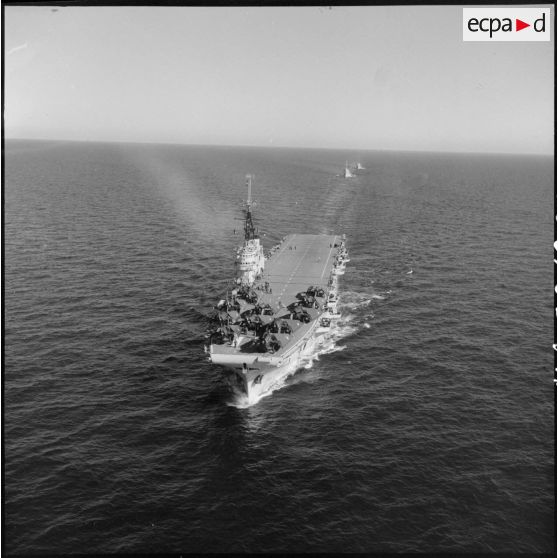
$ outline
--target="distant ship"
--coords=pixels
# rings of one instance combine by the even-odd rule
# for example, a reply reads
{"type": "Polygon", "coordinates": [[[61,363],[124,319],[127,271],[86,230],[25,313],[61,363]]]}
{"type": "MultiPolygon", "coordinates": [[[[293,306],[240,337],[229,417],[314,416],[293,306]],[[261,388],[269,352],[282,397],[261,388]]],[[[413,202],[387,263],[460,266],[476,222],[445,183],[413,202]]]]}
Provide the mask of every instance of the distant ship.
{"type": "Polygon", "coordinates": [[[346,163],[344,171],[344,178],[351,178],[356,176],[350,171],[349,166],[347,160],[346,163]]]}
{"type": "Polygon", "coordinates": [[[249,401],[256,401],[260,396],[273,390],[283,378],[297,370],[306,358],[332,339],[332,324],[338,316],[338,277],[344,273],[349,258],[345,244],[345,236],[331,235],[293,234],[287,236],[266,255],[252,220],[251,178],[248,174],[247,179],[248,195],[244,211],[244,242],[237,252],[237,276],[232,289],[215,307],[210,319],[205,349],[211,362],[223,366],[227,380],[233,389],[247,397],[249,401]]]}
{"type": "Polygon", "coordinates": [[[364,166],[363,167],[359,161],[356,166],[356,170],[366,170],[364,166]]]}

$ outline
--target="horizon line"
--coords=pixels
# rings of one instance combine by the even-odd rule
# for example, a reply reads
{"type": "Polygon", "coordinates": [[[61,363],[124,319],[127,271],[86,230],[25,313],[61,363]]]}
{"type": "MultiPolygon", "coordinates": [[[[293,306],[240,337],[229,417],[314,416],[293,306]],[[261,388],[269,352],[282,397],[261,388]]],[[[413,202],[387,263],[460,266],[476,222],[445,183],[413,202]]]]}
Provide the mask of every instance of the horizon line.
{"type": "Polygon", "coordinates": [[[214,144],[182,142],[160,141],[149,141],[86,139],[44,138],[18,137],[9,137],[3,136],[3,141],[33,141],[73,143],[125,144],[142,145],[167,145],[197,147],[251,148],[268,149],[296,149],[341,151],[372,152],[420,153],[466,154],[467,155],[506,155],[527,156],[556,157],[556,150],[553,152],[529,152],[507,151],[469,151],[463,150],[457,151],[451,150],[417,149],[375,148],[329,147],[303,146],[281,145],[270,144],[264,145],[242,144],[224,144],[218,143],[214,144]]]}

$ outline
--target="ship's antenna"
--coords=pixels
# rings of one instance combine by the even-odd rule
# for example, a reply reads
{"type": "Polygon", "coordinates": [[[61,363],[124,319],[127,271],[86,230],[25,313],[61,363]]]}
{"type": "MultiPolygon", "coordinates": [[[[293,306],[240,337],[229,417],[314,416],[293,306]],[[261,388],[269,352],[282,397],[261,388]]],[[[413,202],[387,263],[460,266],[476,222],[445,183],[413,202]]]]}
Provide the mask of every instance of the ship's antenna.
{"type": "Polygon", "coordinates": [[[246,182],[248,189],[247,205],[250,209],[252,203],[251,198],[251,197],[252,175],[248,174],[249,175],[246,175],[247,182],[246,182]]]}

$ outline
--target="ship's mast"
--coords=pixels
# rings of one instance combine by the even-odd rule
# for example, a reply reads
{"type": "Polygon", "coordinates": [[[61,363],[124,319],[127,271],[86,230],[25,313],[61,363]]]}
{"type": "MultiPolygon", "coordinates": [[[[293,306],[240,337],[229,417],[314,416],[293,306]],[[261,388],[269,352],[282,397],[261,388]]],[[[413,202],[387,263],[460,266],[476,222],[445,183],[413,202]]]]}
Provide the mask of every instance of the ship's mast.
{"type": "Polygon", "coordinates": [[[245,226],[244,224],[245,239],[246,241],[251,240],[257,238],[256,231],[252,220],[251,209],[252,205],[251,194],[251,187],[252,175],[247,175],[246,177],[248,190],[248,194],[246,203],[245,216],[245,226]]]}
{"type": "Polygon", "coordinates": [[[248,174],[246,177],[247,182],[246,182],[248,190],[247,202],[246,202],[248,207],[252,206],[251,205],[251,185],[252,175],[248,174]]]}

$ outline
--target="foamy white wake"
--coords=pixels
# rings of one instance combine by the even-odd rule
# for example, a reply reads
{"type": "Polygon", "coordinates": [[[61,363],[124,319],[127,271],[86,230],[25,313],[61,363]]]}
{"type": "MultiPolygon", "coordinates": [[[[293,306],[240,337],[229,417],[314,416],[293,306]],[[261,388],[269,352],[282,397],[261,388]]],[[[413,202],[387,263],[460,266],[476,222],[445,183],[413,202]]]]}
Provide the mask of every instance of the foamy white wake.
{"type": "Polygon", "coordinates": [[[341,317],[332,322],[332,330],[329,339],[322,345],[315,350],[315,352],[304,357],[298,365],[291,368],[287,368],[284,373],[267,391],[255,396],[249,397],[244,393],[238,392],[233,386],[233,400],[228,403],[229,406],[233,406],[239,408],[247,408],[253,406],[266,397],[290,384],[289,379],[299,370],[309,370],[313,368],[315,362],[319,361],[320,356],[344,350],[346,349],[346,345],[340,345],[339,341],[357,332],[360,328],[356,323],[357,316],[351,312],[354,308],[364,306],[370,303],[370,299],[365,299],[353,307],[353,303],[346,304],[340,302],[341,317]]]}
{"type": "MultiPolygon", "coordinates": [[[[269,390],[259,395],[248,398],[246,394],[235,391],[233,399],[229,404],[238,408],[247,408],[254,405],[264,398],[270,396],[274,392],[294,382],[290,379],[298,370],[308,370],[312,369],[321,356],[345,350],[346,346],[338,343],[344,339],[356,333],[363,328],[369,329],[371,327],[368,321],[362,321],[362,315],[358,316],[358,311],[368,308],[374,299],[384,300],[385,296],[378,294],[360,293],[352,291],[348,291],[341,294],[339,303],[340,317],[332,321],[332,328],[329,339],[311,354],[304,357],[298,365],[286,370],[284,374],[273,384],[269,390]]],[[[373,319],[373,314],[369,312],[365,319],[373,319]]],[[[389,295],[391,290],[383,294],[389,295]]]]}
{"type": "Polygon", "coordinates": [[[293,365],[292,369],[286,368],[284,374],[280,377],[270,386],[268,390],[259,394],[248,396],[244,393],[239,391],[235,388],[233,388],[233,400],[227,403],[227,405],[242,409],[243,408],[248,408],[256,404],[264,398],[269,396],[274,392],[281,389],[287,385],[287,379],[295,373],[298,368],[293,365]]]}

